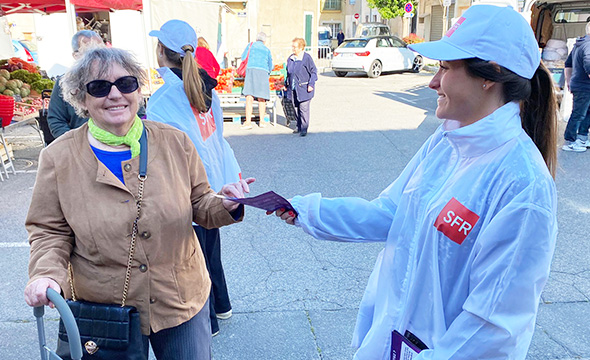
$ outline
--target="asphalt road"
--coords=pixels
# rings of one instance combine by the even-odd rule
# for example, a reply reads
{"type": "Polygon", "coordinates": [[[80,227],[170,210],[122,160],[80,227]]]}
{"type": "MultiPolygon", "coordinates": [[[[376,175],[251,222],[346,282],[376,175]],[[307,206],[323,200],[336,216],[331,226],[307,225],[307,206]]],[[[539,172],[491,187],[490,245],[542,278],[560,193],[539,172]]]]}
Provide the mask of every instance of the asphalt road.
{"type": "MultiPolygon", "coordinates": [[[[248,208],[245,222],[222,229],[222,251],[234,315],[230,320],[220,321],[221,332],[213,341],[213,355],[215,360],[300,359],[340,360],[352,358],[350,343],[358,306],[381,244],[353,244],[319,241],[259,210],[248,208]]],[[[360,76],[337,78],[331,73],[322,74],[317,84],[316,96],[311,103],[311,124],[308,136],[304,138],[291,134],[279,109],[279,126],[243,131],[237,123],[225,122],[225,134],[236,154],[244,175],[258,179],[252,186],[253,195],[272,190],[288,198],[298,194],[319,192],[326,196],[355,196],[371,199],[394,180],[422,143],[441,123],[434,115],[437,95],[427,87],[431,74],[424,72],[419,74],[395,73],[372,79],[360,76]]],[[[590,153],[564,153],[560,151],[560,166],[557,177],[560,230],[550,278],[542,297],[535,334],[527,359],[590,359],[590,247],[586,227],[590,219],[590,193],[588,167],[590,153]]],[[[14,145],[19,173],[0,183],[0,339],[0,359],[39,359],[37,335],[32,310],[24,304],[22,292],[27,280],[28,245],[23,224],[34,182],[36,161],[40,147],[31,131],[24,129],[8,138],[14,145]]],[[[48,343],[54,344],[58,316],[54,310],[46,314],[48,343]]]]}

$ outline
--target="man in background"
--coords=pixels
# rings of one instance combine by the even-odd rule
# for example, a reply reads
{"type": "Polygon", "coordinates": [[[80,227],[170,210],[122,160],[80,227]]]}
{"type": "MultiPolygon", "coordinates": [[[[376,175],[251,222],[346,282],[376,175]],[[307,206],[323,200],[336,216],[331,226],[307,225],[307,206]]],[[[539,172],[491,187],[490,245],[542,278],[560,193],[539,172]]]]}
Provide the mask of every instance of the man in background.
{"type": "Polygon", "coordinates": [[[590,126],[590,22],[586,26],[586,36],[576,39],[574,46],[565,63],[565,68],[564,72],[567,85],[573,96],[573,109],[564,133],[565,142],[562,148],[564,151],[581,152],[585,152],[590,145],[588,138],[588,134],[590,126]]]}
{"type": "Polygon", "coordinates": [[[342,30],[341,29],[337,35],[337,43],[339,47],[341,45],[345,38],[345,37],[342,30]]]}

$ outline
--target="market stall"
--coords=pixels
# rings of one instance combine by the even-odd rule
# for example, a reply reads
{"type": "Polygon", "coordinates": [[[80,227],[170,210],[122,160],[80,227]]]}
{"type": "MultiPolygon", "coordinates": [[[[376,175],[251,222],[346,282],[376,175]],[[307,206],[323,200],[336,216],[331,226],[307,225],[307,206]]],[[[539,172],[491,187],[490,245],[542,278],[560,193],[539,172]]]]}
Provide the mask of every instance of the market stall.
{"type": "MultiPolygon", "coordinates": [[[[236,122],[240,122],[242,117],[245,116],[245,98],[242,94],[244,79],[239,77],[235,68],[229,68],[225,69],[221,69],[220,74],[217,79],[218,83],[216,90],[220,99],[222,108],[224,113],[224,118],[230,118],[236,122]]],[[[285,64],[275,65],[269,77],[269,86],[271,94],[271,98],[267,103],[266,107],[272,117],[272,124],[276,126],[276,109],[279,98],[278,94],[284,87],[284,83],[286,76],[285,64]]]]}

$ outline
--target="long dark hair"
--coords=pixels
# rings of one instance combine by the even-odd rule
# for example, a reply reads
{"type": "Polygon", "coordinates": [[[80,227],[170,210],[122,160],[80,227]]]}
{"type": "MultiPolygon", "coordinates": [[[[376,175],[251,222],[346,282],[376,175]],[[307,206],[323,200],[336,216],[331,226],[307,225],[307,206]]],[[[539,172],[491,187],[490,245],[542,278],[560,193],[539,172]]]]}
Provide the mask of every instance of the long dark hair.
{"type": "Polygon", "coordinates": [[[476,58],[465,60],[468,71],[471,75],[495,82],[503,84],[503,92],[505,104],[512,101],[520,101],[522,127],[539,149],[552,176],[554,177],[557,165],[557,107],[553,82],[550,74],[542,61],[531,80],[524,78],[509,70],[496,64],[476,58]]]}
{"type": "Polygon", "coordinates": [[[184,89],[190,104],[200,112],[204,112],[209,111],[204,98],[209,96],[203,92],[203,81],[199,73],[198,66],[196,62],[194,53],[195,49],[190,45],[185,45],[181,48],[185,52],[184,56],[166,47],[163,43],[159,42],[159,45],[164,49],[164,55],[169,62],[182,69],[184,89]]]}

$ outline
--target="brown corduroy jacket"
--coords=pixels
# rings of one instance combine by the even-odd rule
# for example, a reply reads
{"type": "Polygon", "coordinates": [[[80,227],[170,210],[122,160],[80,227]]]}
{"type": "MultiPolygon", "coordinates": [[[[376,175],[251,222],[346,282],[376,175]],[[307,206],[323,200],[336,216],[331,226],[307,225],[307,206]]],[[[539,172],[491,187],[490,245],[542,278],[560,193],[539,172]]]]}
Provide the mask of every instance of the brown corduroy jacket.
{"type": "MultiPolygon", "coordinates": [[[[135,201],[138,193],[139,156],[122,163],[125,185],[94,155],[87,138],[88,127],[84,125],[63,135],[41,152],[37,177],[26,222],[30,245],[29,282],[44,277],[52,278],[60,285],[66,297],[71,297],[66,264],[71,261],[74,277],[74,290],[78,300],[115,304],[121,303],[133,222],[137,209],[135,201]]],[[[210,293],[210,282],[203,255],[192,226],[193,221],[206,228],[216,228],[236,222],[210,188],[205,170],[192,142],[184,133],[169,126],[145,120],[148,137],[148,164],[135,253],[126,305],[137,306],[141,316],[142,333],[149,334],[150,328],[155,332],[178,325],[188,320],[201,310],[210,293]]]]}

